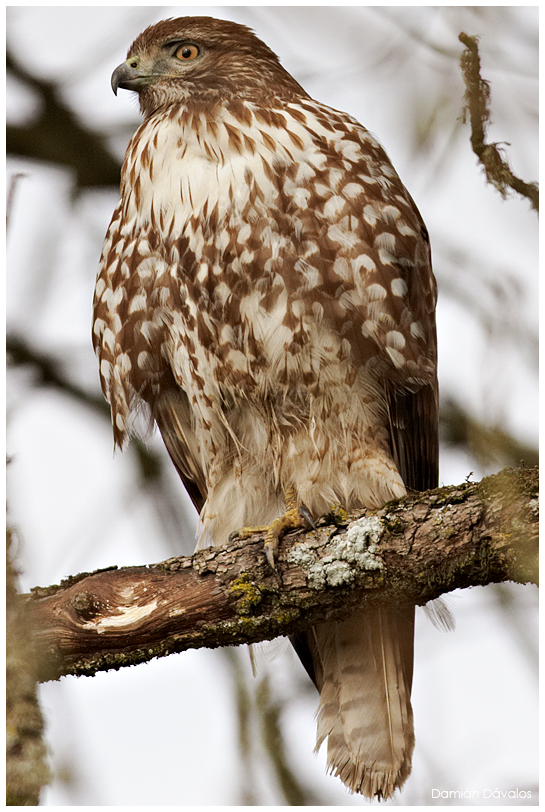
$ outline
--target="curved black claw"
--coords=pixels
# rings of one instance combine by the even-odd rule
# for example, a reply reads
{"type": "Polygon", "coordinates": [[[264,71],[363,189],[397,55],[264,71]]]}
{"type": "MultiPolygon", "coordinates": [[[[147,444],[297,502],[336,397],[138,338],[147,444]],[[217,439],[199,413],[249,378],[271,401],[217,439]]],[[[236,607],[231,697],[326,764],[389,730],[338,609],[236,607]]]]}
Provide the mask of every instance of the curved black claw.
{"type": "Polygon", "coordinates": [[[299,507],[299,515],[310,525],[313,530],[316,530],[316,525],[310,513],[306,507],[303,505],[299,507]]]}
{"type": "Polygon", "coordinates": [[[273,570],[276,572],[275,554],[276,554],[278,547],[278,540],[266,540],[264,544],[264,550],[267,561],[273,570]]]}

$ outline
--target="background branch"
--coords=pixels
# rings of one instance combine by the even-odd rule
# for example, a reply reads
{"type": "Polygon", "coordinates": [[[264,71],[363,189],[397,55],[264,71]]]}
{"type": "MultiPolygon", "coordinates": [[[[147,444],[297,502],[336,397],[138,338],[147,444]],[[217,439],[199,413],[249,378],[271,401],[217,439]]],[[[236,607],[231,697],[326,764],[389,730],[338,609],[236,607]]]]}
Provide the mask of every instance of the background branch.
{"type": "Polygon", "coordinates": [[[328,515],[316,531],[290,533],[281,543],[277,573],[269,568],[263,554],[263,538],[258,535],[223,548],[210,548],[185,558],[174,558],[156,565],[108,570],[67,579],[58,586],[34,589],[28,604],[42,681],[70,673],[80,675],[129,665],[190,648],[238,645],[290,634],[319,621],[349,615],[356,605],[422,604],[456,588],[508,581],[537,583],[538,485],[537,469],[507,469],[480,482],[410,494],[378,511],[359,511],[349,516],[342,511],[328,515]]]}
{"type": "Polygon", "coordinates": [[[536,183],[526,183],[513,174],[507,162],[501,157],[497,143],[485,143],[486,130],[490,119],[489,105],[490,97],[490,85],[480,74],[480,61],[477,37],[471,37],[462,32],[458,39],[467,47],[462,55],[460,64],[466,86],[465,101],[465,110],[469,112],[471,128],[471,142],[473,150],[484,168],[488,182],[494,185],[505,198],[508,187],[530,200],[533,208],[539,212],[539,191],[536,183]]]}
{"type": "Polygon", "coordinates": [[[40,102],[40,110],[37,117],[25,125],[8,124],[6,130],[6,147],[8,153],[49,162],[71,169],[75,173],[77,189],[89,187],[119,186],[120,163],[106,147],[104,135],[85,127],[78,117],[62,98],[62,88],[53,82],[44,80],[24,69],[22,62],[15,59],[8,49],[6,60],[7,73],[26,84],[37,96],[40,102]]]}
{"type": "Polygon", "coordinates": [[[36,806],[39,802],[40,790],[52,779],[46,761],[46,748],[43,738],[43,721],[36,694],[36,678],[31,651],[29,630],[27,620],[26,606],[17,598],[17,574],[11,562],[13,535],[8,528],[7,539],[7,564],[6,587],[7,612],[6,635],[6,731],[7,735],[6,752],[6,806],[36,806]]]}

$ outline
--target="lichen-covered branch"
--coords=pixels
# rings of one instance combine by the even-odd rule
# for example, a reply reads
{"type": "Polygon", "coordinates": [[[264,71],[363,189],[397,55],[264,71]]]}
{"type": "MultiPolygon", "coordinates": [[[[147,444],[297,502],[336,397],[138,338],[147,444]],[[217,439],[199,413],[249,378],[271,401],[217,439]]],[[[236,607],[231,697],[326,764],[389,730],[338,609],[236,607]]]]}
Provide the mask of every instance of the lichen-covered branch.
{"type": "Polygon", "coordinates": [[[469,114],[471,129],[471,146],[484,168],[488,182],[495,186],[505,198],[508,188],[529,199],[533,208],[539,212],[539,192],[537,183],[526,183],[513,174],[508,164],[501,156],[496,143],[485,143],[487,125],[490,120],[489,102],[490,98],[490,87],[488,82],[480,76],[480,60],[478,48],[478,39],[461,32],[458,39],[466,46],[461,58],[461,68],[466,86],[465,101],[465,109],[469,114]]]}
{"type": "Polygon", "coordinates": [[[339,508],[321,520],[316,530],[291,532],[281,542],[276,572],[267,564],[260,535],[220,548],[209,548],[193,555],[143,567],[115,568],[69,578],[58,586],[34,589],[27,599],[42,680],[66,674],[92,674],[99,670],[115,669],[193,647],[212,647],[253,642],[292,633],[327,618],[342,618],[362,604],[422,604],[456,588],[508,581],[537,583],[538,527],[538,469],[509,469],[476,483],[441,488],[421,494],[412,493],[378,511],[361,511],[348,515],[339,508]]]}

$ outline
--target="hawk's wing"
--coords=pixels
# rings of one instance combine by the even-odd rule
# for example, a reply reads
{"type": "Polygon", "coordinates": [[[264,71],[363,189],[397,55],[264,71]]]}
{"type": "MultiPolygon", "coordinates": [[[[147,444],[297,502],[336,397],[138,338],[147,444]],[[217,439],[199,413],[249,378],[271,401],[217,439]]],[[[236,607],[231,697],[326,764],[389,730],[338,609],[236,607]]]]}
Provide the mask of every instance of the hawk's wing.
{"type": "Polygon", "coordinates": [[[438,395],[436,386],[426,384],[416,393],[405,393],[389,388],[387,394],[393,456],[406,487],[413,490],[422,491],[437,487],[438,481],[438,395]]]}
{"type": "Polygon", "coordinates": [[[196,509],[200,513],[206,499],[207,492],[203,469],[198,463],[199,457],[199,452],[192,427],[191,411],[187,395],[181,388],[176,386],[162,395],[155,404],[153,413],[167,450],[184,485],[196,509]]]}

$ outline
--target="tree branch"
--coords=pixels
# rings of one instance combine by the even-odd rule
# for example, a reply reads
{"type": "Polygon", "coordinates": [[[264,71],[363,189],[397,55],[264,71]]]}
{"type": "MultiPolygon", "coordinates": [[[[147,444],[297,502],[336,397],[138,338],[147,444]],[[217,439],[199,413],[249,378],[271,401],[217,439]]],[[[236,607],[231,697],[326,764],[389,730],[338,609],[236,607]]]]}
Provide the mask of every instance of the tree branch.
{"type": "Polygon", "coordinates": [[[262,535],[145,567],[112,568],[69,578],[58,586],[36,588],[26,596],[41,680],[55,679],[64,674],[91,675],[100,670],[115,669],[190,648],[211,647],[248,643],[290,634],[326,619],[341,619],[362,605],[423,604],[452,589],[508,581],[537,583],[538,507],[538,469],[507,469],[478,483],[466,483],[422,493],[412,493],[378,511],[359,511],[349,515],[339,509],[324,517],[316,530],[291,532],[281,542],[275,573],[264,558],[262,535]]]}
{"type": "Polygon", "coordinates": [[[30,637],[26,607],[17,597],[17,574],[11,560],[13,535],[9,527],[7,532],[6,615],[6,806],[38,806],[41,789],[52,780],[47,763],[47,750],[43,738],[43,721],[36,693],[36,683],[35,664],[31,655],[30,637]]]}
{"type": "Polygon", "coordinates": [[[508,186],[522,196],[529,199],[533,208],[539,212],[539,191],[537,183],[526,183],[513,174],[507,162],[501,158],[497,143],[485,144],[486,129],[490,120],[489,102],[490,98],[490,85],[480,74],[480,61],[477,38],[468,36],[463,32],[459,34],[459,40],[467,47],[462,55],[460,64],[466,86],[464,114],[469,111],[471,130],[471,146],[484,168],[488,182],[495,186],[505,198],[508,186]]]}

